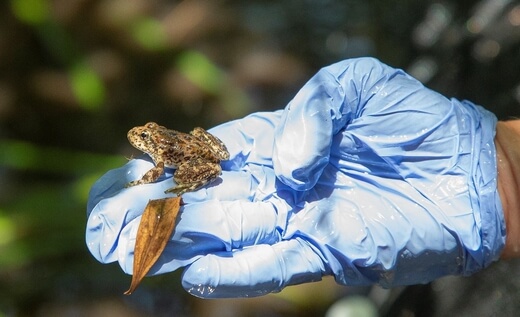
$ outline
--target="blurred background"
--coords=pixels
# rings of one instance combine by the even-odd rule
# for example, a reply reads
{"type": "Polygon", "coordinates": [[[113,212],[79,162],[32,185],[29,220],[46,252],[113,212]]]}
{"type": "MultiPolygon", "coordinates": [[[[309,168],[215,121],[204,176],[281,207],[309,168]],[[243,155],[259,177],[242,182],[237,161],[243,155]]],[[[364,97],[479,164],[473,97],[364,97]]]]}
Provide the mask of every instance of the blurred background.
{"type": "Polygon", "coordinates": [[[131,281],[116,264],[102,265],[92,258],[85,247],[86,202],[91,184],[106,171],[124,164],[135,152],[126,141],[126,132],[132,127],[152,120],[184,132],[197,125],[207,128],[257,111],[282,109],[305,81],[321,67],[346,58],[372,55],[392,66],[402,68],[432,88],[448,96],[471,100],[491,110],[501,119],[520,116],[520,2],[504,0],[473,1],[469,0],[423,1],[401,0],[293,0],[275,1],[191,0],[11,0],[0,2],[0,316],[341,316],[422,316],[516,316],[520,308],[520,261],[501,262],[474,276],[467,278],[448,277],[427,285],[385,290],[375,287],[359,288],[339,287],[329,277],[318,283],[290,287],[280,293],[253,299],[229,300],[200,300],[185,293],[180,286],[180,272],[145,279],[133,296],[122,295],[131,281]]]}

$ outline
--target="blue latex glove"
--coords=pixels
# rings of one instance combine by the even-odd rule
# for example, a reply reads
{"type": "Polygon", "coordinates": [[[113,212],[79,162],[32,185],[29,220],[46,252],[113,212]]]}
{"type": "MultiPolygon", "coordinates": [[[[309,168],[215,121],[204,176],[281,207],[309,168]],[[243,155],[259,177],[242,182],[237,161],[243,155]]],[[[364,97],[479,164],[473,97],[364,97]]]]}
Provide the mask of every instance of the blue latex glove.
{"type": "MultiPolygon", "coordinates": [[[[165,273],[186,266],[182,280],[185,289],[195,295],[205,297],[239,297],[260,295],[279,290],[288,285],[320,280],[324,275],[333,275],[338,283],[349,285],[379,284],[386,287],[428,282],[448,274],[469,275],[485,267],[498,258],[505,242],[505,226],[496,181],[497,176],[494,140],[496,117],[484,109],[465,101],[450,100],[426,88],[402,71],[391,68],[373,59],[363,58],[342,61],[322,69],[306,84],[283,111],[253,114],[243,119],[224,124],[210,131],[226,143],[232,158],[224,163],[221,179],[200,190],[182,195],[184,202],[175,232],[151,274],[165,273]]],[[[93,187],[89,197],[86,239],[91,253],[103,263],[118,261],[125,272],[131,273],[135,238],[141,214],[148,200],[165,197],[164,191],[172,186],[171,173],[154,184],[123,188],[127,182],[137,179],[153,165],[145,156],[106,174],[93,187]]]]}

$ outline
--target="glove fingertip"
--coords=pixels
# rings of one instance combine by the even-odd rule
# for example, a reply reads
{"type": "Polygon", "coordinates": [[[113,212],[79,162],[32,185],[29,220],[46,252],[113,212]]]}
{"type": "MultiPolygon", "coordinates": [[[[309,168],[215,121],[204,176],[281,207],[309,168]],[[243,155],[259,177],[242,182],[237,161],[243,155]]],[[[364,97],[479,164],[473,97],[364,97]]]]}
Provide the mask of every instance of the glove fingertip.
{"type": "Polygon", "coordinates": [[[223,257],[219,257],[215,255],[208,255],[191,264],[184,272],[182,279],[182,285],[185,290],[192,295],[202,298],[228,298],[251,297],[259,296],[267,294],[276,290],[280,286],[277,284],[261,285],[261,287],[247,278],[251,274],[243,274],[240,267],[235,266],[231,258],[223,257]]]}
{"type": "Polygon", "coordinates": [[[211,298],[218,284],[218,280],[213,279],[219,276],[218,269],[214,268],[216,263],[212,260],[212,256],[208,255],[198,260],[187,267],[183,274],[182,283],[183,288],[189,293],[197,297],[204,298],[211,298]]]}
{"type": "MultiPolygon", "coordinates": [[[[259,259],[257,254],[249,254],[249,252],[240,251],[238,258],[231,254],[222,255],[212,254],[203,257],[191,264],[184,272],[182,279],[182,285],[185,290],[192,295],[203,298],[228,298],[255,297],[278,291],[282,288],[280,280],[279,272],[271,270],[258,271],[258,261],[263,262],[267,268],[273,263],[268,255],[263,259],[259,259]]],[[[270,247],[265,245],[263,247],[268,248],[270,247]]]]}
{"type": "Polygon", "coordinates": [[[280,242],[274,245],[257,245],[230,253],[210,254],[199,259],[187,268],[183,274],[182,283],[186,291],[195,296],[205,298],[223,298],[252,297],[264,295],[273,292],[278,292],[286,286],[320,280],[323,273],[328,272],[324,266],[322,259],[308,243],[297,239],[280,242]]]}
{"type": "Polygon", "coordinates": [[[310,189],[314,187],[328,162],[328,157],[320,157],[310,164],[306,164],[303,162],[287,162],[282,159],[275,159],[275,167],[278,178],[285,184],[295,190],[302,191],[310,189]]]}
{"type": "Polygon", "coordinates": [[[331,137],[331,128],[325,127],[317,128],[318,123],[309,119],[304,122],[293,118],[287,118],[282,125],[277,130],[275,136],[275,142],[273,152],[273,164],[275,172],[279,179],[285,184],[296,190],[306,190],[311,188],[315,185],[323,170],[329,161],[331,137]],[[316,131],[312,134],[301,132],[303,131],[316,131]],[[305,128],[300,130],[301,126],[305,128]]]}

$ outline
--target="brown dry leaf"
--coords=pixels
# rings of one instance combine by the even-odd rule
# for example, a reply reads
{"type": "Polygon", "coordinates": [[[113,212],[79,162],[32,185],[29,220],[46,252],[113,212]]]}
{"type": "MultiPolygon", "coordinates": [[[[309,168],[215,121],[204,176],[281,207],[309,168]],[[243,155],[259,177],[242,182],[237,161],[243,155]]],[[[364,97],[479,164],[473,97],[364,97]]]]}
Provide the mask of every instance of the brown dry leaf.
{"type": "Polygon", "coordinates": [[[146,275],[150,269],[160,256],[172,234],[180,207],[181,201],[181,197],[174,197],[172,198],[158,199],[149,201],[142,215],[137,234],[134,255],[133,274],[130,288],[123,294],[129,295],[137,288],[141,281],[146,275]]]}

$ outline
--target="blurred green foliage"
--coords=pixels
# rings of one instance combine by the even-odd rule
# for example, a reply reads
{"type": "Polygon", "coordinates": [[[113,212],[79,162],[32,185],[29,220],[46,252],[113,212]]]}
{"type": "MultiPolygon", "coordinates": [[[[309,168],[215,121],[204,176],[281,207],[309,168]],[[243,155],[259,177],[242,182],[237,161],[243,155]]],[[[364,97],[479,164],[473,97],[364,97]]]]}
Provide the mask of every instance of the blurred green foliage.
{"type": "Polygon", "coordinates": [[[195,51],[186,51],[179,55],[176,61],[176,65],[181,73],[194,84],[200,87],[206,92],[216,94],[221,90],[225,74],[215,66],[209,59],[199,52],[195,51]]]}
{"type": "Polygon", "coordinates": [[[26,172],[33,171],[40,172],[57,173],[83,176],[102,171],[106,171],[121,165],[126,161],[120,156],[101,154],[96,154],[87,152],[71,151],[60,148],[42,147],[27,142],[11,140],[0,140],[0,166],[22,170],[26,172]]]}
{"type": "Polygon", "coordinates": [[[152,51],[158,51],[167,48],[166,35],[159,21],[155,19],[151,18],[143,18],[136,21],[132,26],[131,32],[136,41],[145,48],[152,51]]]}
{"type": "Polygon", "coordinates": [[[97,74],[87,65],[81,63],[72,68],[70,72],[70,79],[73,92],[80,106],[91,111],[95,110],[101,107],[104,103],[106,94],[104,84],[97,74]]]}
{"type": "Polygon", "coordinates": [[[44,22],[48,19],[49,15],[49,2],[46,0],[11,0],[11,7],[14,15],[22,22],[29,24],[36,25],[40,24],[44,22]]]}

